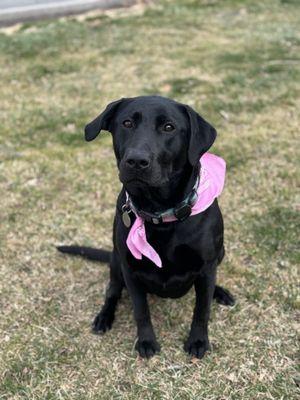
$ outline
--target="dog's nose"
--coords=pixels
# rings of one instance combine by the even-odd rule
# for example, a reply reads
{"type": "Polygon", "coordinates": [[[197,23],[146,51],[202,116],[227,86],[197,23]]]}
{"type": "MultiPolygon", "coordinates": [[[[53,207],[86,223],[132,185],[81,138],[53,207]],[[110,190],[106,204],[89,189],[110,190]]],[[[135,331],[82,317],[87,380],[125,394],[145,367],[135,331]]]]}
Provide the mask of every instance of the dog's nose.
{"type": "Polygon", "coordinates": [[[145,170],[145,169],[149,168],[150,164],[150,158],[144,153],[135,152],[131,152],[126,159],[126,165],[128,168],[137,169],[141,169],[145,170]]]}

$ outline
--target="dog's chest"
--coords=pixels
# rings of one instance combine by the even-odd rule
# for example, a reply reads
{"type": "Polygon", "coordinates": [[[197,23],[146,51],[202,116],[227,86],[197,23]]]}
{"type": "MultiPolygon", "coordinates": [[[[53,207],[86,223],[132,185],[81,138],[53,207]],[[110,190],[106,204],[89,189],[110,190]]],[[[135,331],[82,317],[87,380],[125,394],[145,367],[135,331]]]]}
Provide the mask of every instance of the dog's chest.
{"type": "Polygon", "coordinates": [[[135,277],[139,280],[140,284],[144,287],[145,291],[149,293],[155,294],[158,296],[166,298],[177,298],[182,296],[186,294],[190,289],[192,287],[195,280],[195,275],[191,274],[183,275],[173,275],[168,279],[161,279],[161,275],[154,273],[144,273],[140,271],[135,273],[135,277]]]}
{"type": "Polygon", "coordinates": [[[117,227],[121,228],[116,235],[119,240],[119,244],[120,252],[126,261],[127,268],[129,268],[135,277],[144,287],[147,292],[156,294],[162,297],[179,297],[185,294],[192,286],[196,278],[205,272],[205,268],[212,260],[216,259],[223,245],[223,227],[220,213],[216,213],[216,217],[211,216],[214,212],[211,206],[209,209],[182,222],[177,222],[165,224],[160,227],[145,223],[146,236],[149,243],[158,254],[162,262],[162,268],[157,267],[151,260],[144,256],[140,259],[135,258],[127,246],[126,241],[129,232],[124,230],[124,225],[120,222],[117,227]]]}
{"type": "Polygon", "coordinates": [[[149,235],[149,242],[154,245],[160,256],[162,261],[162,269],[155,266],[151,261],[144,257],[140,261],[129,255],[129,264],[133,271],[135,276],[149,293],[153,293],[162,297],[168,297],[175,298],[183,296],[190,289],[194,282],[196,277],[200,275],[202,263],[198,252],[188,245],[180,243],[175,233],[167,235],[164,234],[160,235],[149,235]]]}

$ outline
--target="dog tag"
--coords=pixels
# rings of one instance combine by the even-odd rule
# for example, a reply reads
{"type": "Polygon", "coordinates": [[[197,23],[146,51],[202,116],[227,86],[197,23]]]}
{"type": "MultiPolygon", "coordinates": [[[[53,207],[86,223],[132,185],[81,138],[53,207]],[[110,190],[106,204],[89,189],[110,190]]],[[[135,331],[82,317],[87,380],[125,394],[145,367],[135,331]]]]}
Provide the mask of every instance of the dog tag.
{"type": "Polygon", "coordinates": [[[123,211],[122,216],[122,220],[125,226],[128,228],[131,226],[131,219],[128,211],[123,211]]]}

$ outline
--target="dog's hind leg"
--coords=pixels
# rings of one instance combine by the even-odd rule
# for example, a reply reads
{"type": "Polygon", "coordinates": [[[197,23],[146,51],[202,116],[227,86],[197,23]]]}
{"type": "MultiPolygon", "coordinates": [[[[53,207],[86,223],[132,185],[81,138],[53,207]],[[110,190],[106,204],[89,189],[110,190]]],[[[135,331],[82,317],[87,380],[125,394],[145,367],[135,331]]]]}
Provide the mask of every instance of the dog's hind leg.
{"type": "Polygon", "coordinates": [[[106,290],[105,301],[100,311],[95,318],[92,326],[93,332],[98,334],[102,334],[111,329],[114,320],[116,308],[119,301],[121,297],[122,290],[124,286],[124,281],[123,279],[119,262],[119,258],[116,252],[117,251],[113,251],[111,258],[110,265],[110,280],[108,286],[106,290]]]}
{"type": "Polygon", "coordinates": [[[217,302],[217,303],[228,306],[232,306],[235,304],[235,300],[233,296],[230,292],[230,291],[220,286],[217,286],[216,284],[213,297],[217,302]]]}

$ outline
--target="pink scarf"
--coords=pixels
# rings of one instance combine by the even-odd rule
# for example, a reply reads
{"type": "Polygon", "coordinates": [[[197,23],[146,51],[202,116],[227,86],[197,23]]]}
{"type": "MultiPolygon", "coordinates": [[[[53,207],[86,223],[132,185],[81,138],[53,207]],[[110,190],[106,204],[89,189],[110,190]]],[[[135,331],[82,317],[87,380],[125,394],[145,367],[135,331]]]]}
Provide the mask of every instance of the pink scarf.
{"type": "MultiPolygon", "coordinates": [[[[205,153],[200,160],[201,165],[200,180],[197,191],[198,197],[196,203],[193,205],[191,215],[199,214],[208,208],[213,203],[214,199],[220,195],[224,186],[226,167],[226,163],[222,158],[210,153],[205,153]]],[[[157,267],[162,268],[162,262],[159,255],[147,240],[144,222],[142,218],[136,215],[136,219],[129,232],[126,243],[131,253],[136,259],[140,259],[144,256],[151,260],[157,267]]],[[[177,221],[175,217],[171,218],[167,222],[177,221]]]]}

